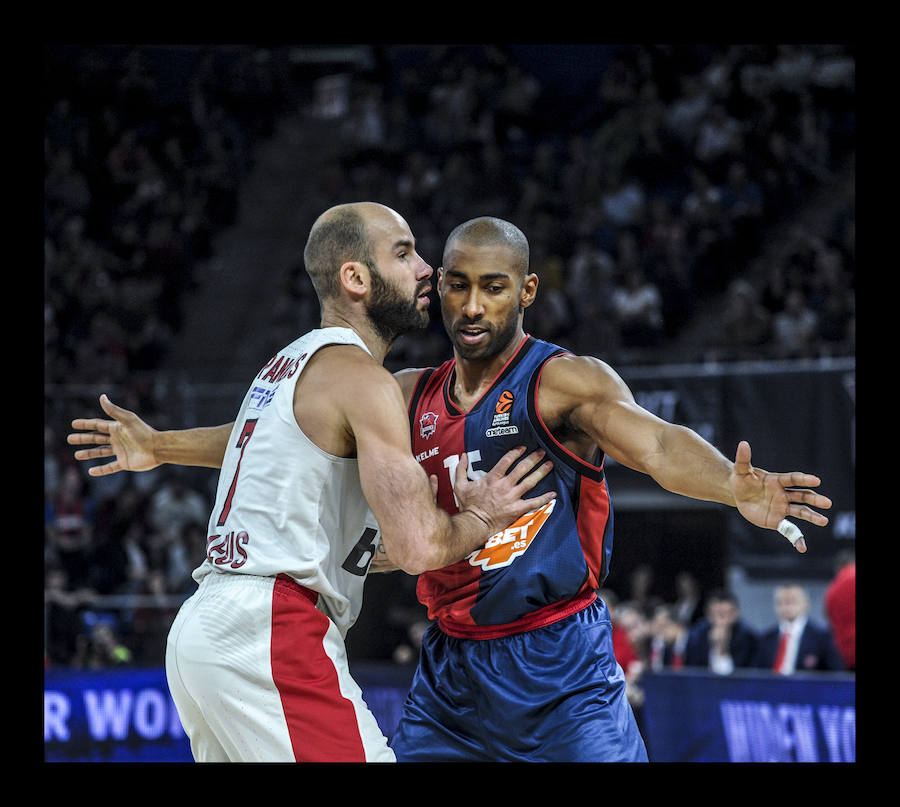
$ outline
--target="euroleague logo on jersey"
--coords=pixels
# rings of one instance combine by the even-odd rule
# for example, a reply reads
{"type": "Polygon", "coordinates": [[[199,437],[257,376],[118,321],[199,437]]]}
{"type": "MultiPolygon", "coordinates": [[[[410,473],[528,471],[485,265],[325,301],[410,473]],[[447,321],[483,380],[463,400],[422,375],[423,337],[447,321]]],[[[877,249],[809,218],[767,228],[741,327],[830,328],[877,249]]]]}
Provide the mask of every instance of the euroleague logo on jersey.
{"type": "Polygon", "coordinates": [[[511,415],[512,410],[515,400],[515,395],[508,389],[501,393],[496,402],[491,427],[484,433],[488,437],[492,437],[510,434],[517,434],[519,430],[515,425],[510,425],[511,415]]]}
{"type": "Polygon", "coordinates": [[[504,414],[510,411],[514,402],[514,394],[509,390],[505,390],[500,395],[495,406],[495,414],[504,414]]]}
{"type": "Polygon", "coordinates": [[[527,550],[553,511],[556,504],[556,498],[539,509],[523,516],[505,530],[492,536],[483,547],[469,555],[468,559],[471,566],[481,566],[485,571],[507,566],[527,550]]]}

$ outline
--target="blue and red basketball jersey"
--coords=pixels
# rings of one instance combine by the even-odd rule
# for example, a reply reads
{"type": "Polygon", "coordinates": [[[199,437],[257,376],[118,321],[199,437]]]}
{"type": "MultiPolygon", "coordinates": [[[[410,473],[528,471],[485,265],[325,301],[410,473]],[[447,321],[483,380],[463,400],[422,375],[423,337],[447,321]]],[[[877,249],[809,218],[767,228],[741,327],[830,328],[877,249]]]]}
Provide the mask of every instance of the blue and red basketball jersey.
{"type": "Polygon", "coordinates": [[[507,451],[524,444],[529,452],[542,447],[554,464],[552,472],[525,496],[530,497],[549,490],[557,491],[557,498],[489,539],[482,548],[454,565],[419,575],[417,596],[446,633],[465,638],[495,638],[552,623],[590,604],[608,572],[613,536],[613,514],[600,454],[595,465],[581,460],[556,441],[544,425],[537,410],[537,392],[543,367],[548,359],[566,352],[564,348],[527,336],[484,395],[466,412],[458,411],[449,394],[455,371],[454,359],[424,371],[416,384],[409,409],[414,454],[427,473],[439,478],[438,504],[451,513],[458,511],[452,485],[461,455],[468,454],[470,476],[488,472],[507,451]]]}

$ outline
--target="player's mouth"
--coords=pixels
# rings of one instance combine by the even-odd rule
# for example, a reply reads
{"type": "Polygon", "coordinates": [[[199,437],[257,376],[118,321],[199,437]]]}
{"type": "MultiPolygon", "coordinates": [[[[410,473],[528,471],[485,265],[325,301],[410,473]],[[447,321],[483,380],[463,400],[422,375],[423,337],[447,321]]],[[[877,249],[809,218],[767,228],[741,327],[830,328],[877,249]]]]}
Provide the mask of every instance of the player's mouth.
{"type": "Polygon", "coordinates": [[[427,285],[416,295],[417,302],[422,303],[426,305],[430,305],[430,297],[428,296],[432,289],[431,285],[427,285]]]}
{"type": "Polygon", "coordinates": [[[464,326],[457,329],[457,333],[459,338],[462,343],[468,346],[474,346],[480,344],[488,339],[488,330],[479,326],[464,326]]]}

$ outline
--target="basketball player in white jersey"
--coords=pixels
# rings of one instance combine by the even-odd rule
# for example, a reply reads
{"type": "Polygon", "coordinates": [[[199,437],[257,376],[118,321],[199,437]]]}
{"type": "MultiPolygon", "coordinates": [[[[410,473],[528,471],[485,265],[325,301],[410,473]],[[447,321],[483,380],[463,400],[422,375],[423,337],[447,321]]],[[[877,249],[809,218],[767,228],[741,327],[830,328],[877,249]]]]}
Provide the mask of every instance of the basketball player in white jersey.
{"type": "Polygon", "coordinates": [[[432,268],[418,255],[408,224],[392,209],[369,202],[338,206],[323,213],[311,230],[303,258],[322,305],[321,327],[285,346],[262,367],[249,386],[231,432],[221,468],[215,504],[209,522],[206,559],[193,573],[199,589],[182,607],[170,630],[166,660],[167,680],[196,761],[394,761],[394,755],[348,670],[343,638],[360,611],[365,577],[378,545],[403,569],[413,575],[458,561],[524,514],[550,501],[554,494],[527,499],[522,498],[551,468],[537,452],[515,463],[523,451],[511,451],[485,476],[470,482],[462,462],[455,477],[462,511],[452,517],[435,505],[431,482],[411,453],[406,410],[399,386],[382,362],[395,336],[426,324],[432,268]]]}

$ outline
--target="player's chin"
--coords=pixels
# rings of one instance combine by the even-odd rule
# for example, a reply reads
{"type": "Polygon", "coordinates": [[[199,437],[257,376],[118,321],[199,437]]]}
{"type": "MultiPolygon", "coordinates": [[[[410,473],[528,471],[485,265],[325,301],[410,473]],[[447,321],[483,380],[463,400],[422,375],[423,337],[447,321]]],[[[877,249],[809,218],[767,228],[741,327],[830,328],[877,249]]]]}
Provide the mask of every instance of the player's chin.
{"type": "Polygon", "coordinates": [[[470,346],[458,340],[455,343],[456,350],[461,357],[470,360],[476,360],[490,357],[491,353],[489,346],[470,346]]]}

